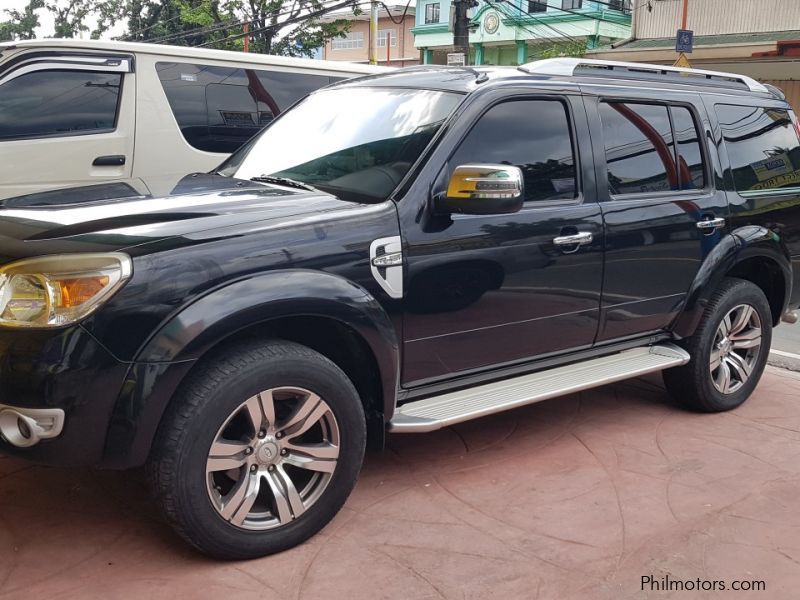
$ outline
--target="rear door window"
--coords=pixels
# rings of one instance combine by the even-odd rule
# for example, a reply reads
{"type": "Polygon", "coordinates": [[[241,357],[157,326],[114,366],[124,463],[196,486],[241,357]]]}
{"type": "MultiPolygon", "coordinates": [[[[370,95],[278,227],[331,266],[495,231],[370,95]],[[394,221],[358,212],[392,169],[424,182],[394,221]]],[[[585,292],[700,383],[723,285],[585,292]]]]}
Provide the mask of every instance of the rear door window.
{"type": "Polygon", "coordinates": [[[716,105],[716,112],[722,132],[733,175],[736,191],[758,191],[800,187],[800,144],[797,133],[788,110],[770,108],[727,105],[716,105]]]}
{"type": "Polygon", "coordinates": [[[155,67],[176,120],[187,142],[198,150],[230,154],[292,104],[309,93],[338,79],[322,75],[307,74],[193,64],[159,62],[155,67]]]}
{"type": "Polygon", "coordinates": [[[77,135],[106,132],[115,129],[123,74],[70,70],[43,70],[28,73],[15,78],[0,86],[0,139],[11,139],[77,135]]]}
{"type": "Polygon", "coordinates": [[[610,101],[600,103],[599,108],[603,129],[609,192],[612,196],[661,192],[676,192],[684,190],[700,190],[706,187],[706,171],[697,123],[690,109],[684,106],[610,101]]]}

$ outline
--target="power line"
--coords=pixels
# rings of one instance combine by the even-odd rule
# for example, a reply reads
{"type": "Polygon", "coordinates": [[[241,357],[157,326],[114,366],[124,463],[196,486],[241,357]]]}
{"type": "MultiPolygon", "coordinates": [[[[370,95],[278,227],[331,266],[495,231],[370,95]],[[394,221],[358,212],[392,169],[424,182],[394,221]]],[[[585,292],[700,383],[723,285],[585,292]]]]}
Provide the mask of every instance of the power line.
{"type": "MultiPolygon", "coordinates": [[[[186,38],[232,28],[241,27],[246,24],[254,24],[257,20],[254,19],[245,21],[227,21],[208,26],[202,26],[189,30],[175,33],[143,41],[147,43],[153,43],[174,42],[186,38]]],[[[216,40],[210,40],[194,47],[202,47],[214,43],[236,39],[267,30],[276,27],[281,27],[280,23],[252,30],[247,33],[237,34],[216,40]]],[[[365,2],[352,3],[339,0],[321,0],[320,7],[315,13],[334,5],[338,8],[340,6],[357,6],[365,4],[365,2]]],[[[269,14],[268,18],[277,18],[295,12],[291,9],[269,14]]]]}
{"type": "MultiPolygon", "coordinates": [[[[209,45],[237,39],[250,35],[252,35],[274,29],[288,26],[287,24],[275,23],[270,25],[250,30],[249,32],[236,34],[216,40],[210,40],[193,47],[205,47],[209,45]]],[[[371,2],[363,1],[354,3],[349,0],[333,0],[336,8],[350,6],[358,6],[368,4],[371,2]]],[[[326,11],[324,9],[325,7],[324,2],[320,4],[321,8],[309,14],[309,19],[324,15],[326,11]]],[[[280,16],[281,12],[277,15],[270,15],[270,19],[274,16],[280,16]]],[[[288,14],[293,11],[287,11],[281,14],[288,14]]],[[[329,10],[335,10],[335,9],[328,6],[329,10]]]]}
{"type": "MultiPolygon", "coordinates": [[[[563,38],[572,43],[579,44],[580,40],[576,39],[562,31],[551,25],[529,14],[527,15],[537,23],[555,32],[558,37],[563,38]]],[[[543,39],[540,35],[527,27],[527,25],[523,23],[516,25],[529,33],[535,38],[543,39]]],[[[521,7],[512,4],[511,0],[502,0],[500,1],[517,8],[520,12],[520,16],[524,15],[521,7]]],[[[486,0],[488,4],[501,12],[505,12],[490,1],[486,0]]]]}
{"type": "Polygon", "coordinates": [[[164,25],[182,17],[180,13],[175,16],[171,18],[164,21],[154,23],[154,24],[144,28],[134,31],[118,37],[113,39],[120,41],[129,41],[132,37],[150,30],[159,26],[164,25]]]}
{"type": "Polygon", "coordinates": [[[411,0],[408,0],[402,15],[399,21],[395,21],[391,14],[389,7],[381,1],[377,2],[386,10],[388,18],[392,21],[391,22],[397,25],[401,25],[406,17],[408,9],[409,9],[411,0]]]}

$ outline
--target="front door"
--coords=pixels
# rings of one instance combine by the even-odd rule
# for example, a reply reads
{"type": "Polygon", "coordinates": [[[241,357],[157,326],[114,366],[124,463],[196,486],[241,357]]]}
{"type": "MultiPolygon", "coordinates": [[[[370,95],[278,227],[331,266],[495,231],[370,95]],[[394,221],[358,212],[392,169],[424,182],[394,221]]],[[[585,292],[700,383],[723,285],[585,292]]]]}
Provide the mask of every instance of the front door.
{"type": "Polygon", "coordinates": [[[66,55],[32,58],[0,73],[0,199],[54,188],[107,183],[130,178],[133,159],[135,112],[135,89],[131,58],[94,55],[89,56],[66,55]]]}
{"type": "Polygon", "coordinates": [[[432,196],[441,192],[455,166],[467,164],[509,164],[519,166],[524,173],[525,205],[519,213],[500,215],[452,215],[419,220],[404,230],[407,266],[404,318],[403,383],[412,386],[592,345],[597,331],[602,277],[603,226],[600,208],[593,195],[590,148],[575,142],[587,133],[583,102],[578,96],[527,95],[472,108],[474,123],[456,148],[433,187],[432,196]]]}

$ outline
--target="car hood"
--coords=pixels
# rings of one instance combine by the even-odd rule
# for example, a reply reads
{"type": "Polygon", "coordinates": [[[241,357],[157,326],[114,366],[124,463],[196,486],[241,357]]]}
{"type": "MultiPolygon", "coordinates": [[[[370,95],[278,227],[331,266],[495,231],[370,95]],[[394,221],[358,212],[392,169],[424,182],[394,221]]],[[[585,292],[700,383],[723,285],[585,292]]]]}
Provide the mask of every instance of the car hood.
{"type": "Polygon", "coordinates": [[[109,193],[100,186],[78,187],[9,199],[0,207],[0,258],[5,262],[17,258],[54,253],[122,250],[177,236],[192,236],[206,231],[257,223],[285,221],[288,227],[301,215],[317,218],[327,211],[356,210],[364,205],[345,201],[321,191],[309,191],[212,176],[194,176],[183,179],[168,197],[149,197],[132,192],[127,196],[108,197],[109,193]]]}

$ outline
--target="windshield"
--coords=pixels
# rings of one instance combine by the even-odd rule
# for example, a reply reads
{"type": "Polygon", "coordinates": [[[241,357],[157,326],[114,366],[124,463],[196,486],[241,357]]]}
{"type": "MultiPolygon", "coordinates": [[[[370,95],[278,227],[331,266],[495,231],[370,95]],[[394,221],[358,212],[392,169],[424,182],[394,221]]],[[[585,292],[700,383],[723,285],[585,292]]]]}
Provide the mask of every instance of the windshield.
{"type": "Polygon", "coordinates": [[[368,200],[387,198],[420,156],[440,126],[463,98],[458,94],[425,90],[373,88],[347,88],[326,90],[312,94],[273,123],[223,164],[219,171],[223,175],[246,179],[268,176],[287,178],[338,193],[368,200]]]}

